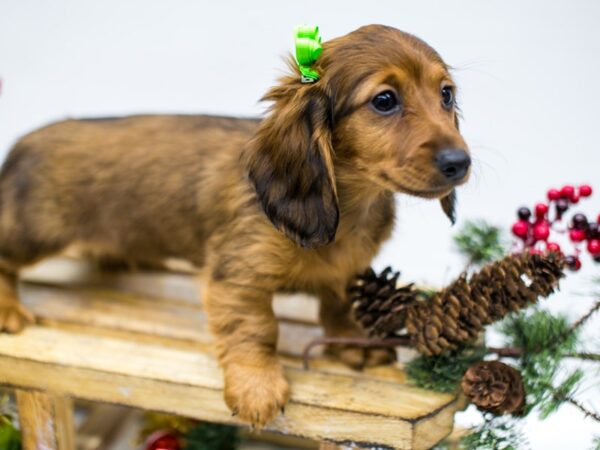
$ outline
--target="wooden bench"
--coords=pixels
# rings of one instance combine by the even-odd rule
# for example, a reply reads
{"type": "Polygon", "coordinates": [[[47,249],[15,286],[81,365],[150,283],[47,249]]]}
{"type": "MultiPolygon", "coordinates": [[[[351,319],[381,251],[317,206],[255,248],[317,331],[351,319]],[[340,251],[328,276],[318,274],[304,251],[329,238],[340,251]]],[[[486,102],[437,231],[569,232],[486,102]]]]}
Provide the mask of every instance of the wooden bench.
{"type": "MultiPolygon", "coordinates": [[[[238,424],[222,400],[222,375],[211,353],[211,338],[205,329],[205,318],[199,298],[200,288],[190,273],[162,273],[104,274],[77,260],[62,258],[43,263],[28,272],[21,283],[20,294],[23,301],[38,317],[38,323],[17,336],[0,335],[0,384],[16,389],[25,450],[74,450],[74,433],[71,398],[103,402],[175,414],[212,422],[238,424]]],[[[293,391],[284,415],[269,426],[268,430],[322,442],[322,448],[338,448],[333,444],[402,449],[428,449],[451,432],[458,401],[454,396],[427,391],[409,386],[400,367],[381,367],[356,373],[337,362],[318,357],[312,361],[310,370],[304,370],[298,357],[307,342],[322,334],[316,323],[317,301],[304,295],[281,295],[275,299],[275,309],[281,320],[279,349],[293,391]]]]}

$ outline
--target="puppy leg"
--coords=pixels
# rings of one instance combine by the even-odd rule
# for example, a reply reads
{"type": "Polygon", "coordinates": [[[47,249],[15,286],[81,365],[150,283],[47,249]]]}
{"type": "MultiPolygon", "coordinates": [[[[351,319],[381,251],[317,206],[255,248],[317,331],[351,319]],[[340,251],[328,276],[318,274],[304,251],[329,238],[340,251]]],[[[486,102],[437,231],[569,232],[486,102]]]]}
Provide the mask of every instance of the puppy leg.
{"type": "Polygon", "coordinates": [[[34,322],[34,316],[22,305],[18,299],[16,290],[17,286],[17,270],[5,264],[0,266],[0,332],[17,333],[21,331],[25,326],[34,322]]]}
{"type": "MultiPolygon", "coordinates": [[[[345,295],[345,289],[334,290],[329,288],[323,288],[318,294],[320,301],[320,320],[327,337],[361,337],[366,335],[358,324],[352,319],[351,307],[345,295]]],[[[326,348],[326,353],[336,357],[354,369],[360,369],[366,367],[389,364],[395,361],[396,355],[394,349],[378,348],[362,348],[346,345],[331,345],[326,348]]]]}
{"type": "Polygon", "coordinates": [[[289,397],[289,387],[276,354],[276,349],[278,334],[278,325],[272,309],[272,294],[260,289],[249,287],[247,283],[236,283],[212,280],[207,283],[205,298],[206,310],[211,331],[215,334],[219,361],[224,371],[225,384],[224,393],[225,401],[234,414],[242,420],[260,428],[275,418],[283,409],[289,397]]]}

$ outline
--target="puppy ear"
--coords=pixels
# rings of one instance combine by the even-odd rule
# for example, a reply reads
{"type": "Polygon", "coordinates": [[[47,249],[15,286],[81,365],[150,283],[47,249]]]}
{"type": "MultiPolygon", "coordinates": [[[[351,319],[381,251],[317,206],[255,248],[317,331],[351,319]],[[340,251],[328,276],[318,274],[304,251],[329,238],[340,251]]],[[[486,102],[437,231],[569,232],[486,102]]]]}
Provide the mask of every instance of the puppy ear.
{"type": "Polygon", "coordinates": [[[246,150],[246,164],[249,178],[253,184],[262,208],[274,226],[303,247],[315,247],[327,244],[334,240],[339,220],[339,214],[332,159],[333,155],[331,136],[330,100],[327,94],[318,84],[308,85],[289,80],[288,83],[274,88],[263,98],[274,102],[268,117],[263,120],[256,134],[246,150]]]}
{"type": "Polygon", "coordinates": [[[457,199],[456,195],[456,191],[453,189],[448,195],[440,199],[440,202],[442,209],[450,221],[453,226],[456,221],[456,210],[455,210],[457,199]]]}

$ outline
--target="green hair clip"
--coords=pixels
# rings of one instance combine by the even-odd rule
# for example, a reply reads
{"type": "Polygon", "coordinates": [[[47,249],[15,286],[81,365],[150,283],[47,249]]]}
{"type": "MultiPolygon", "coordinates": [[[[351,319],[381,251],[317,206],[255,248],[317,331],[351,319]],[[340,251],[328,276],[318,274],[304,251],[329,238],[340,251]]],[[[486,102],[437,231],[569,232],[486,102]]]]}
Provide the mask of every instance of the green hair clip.
{"type": "Polygon", "coordinates": [[[312,83],[318,80],[320,77],[319,73],[311,67],[318,59],[322,52],[321,39],[318,26],[312,26],[305,25],[296,27],[295,32],[295,37],[296,59],[299,69],[302,75],[301,83],[312,83]]]}

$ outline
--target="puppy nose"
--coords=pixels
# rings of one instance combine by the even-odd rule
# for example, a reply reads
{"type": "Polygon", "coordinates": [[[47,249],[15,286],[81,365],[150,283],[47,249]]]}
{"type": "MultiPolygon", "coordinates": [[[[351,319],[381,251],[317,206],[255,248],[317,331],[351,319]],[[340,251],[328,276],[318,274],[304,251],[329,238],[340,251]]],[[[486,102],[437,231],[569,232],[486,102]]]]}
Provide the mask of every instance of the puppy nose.
{"type": "Polygon", "coordinates": [[[439,169],[444,175],[444,176],[450,180],[455,181],[462,179],[466,174],[470,166],[471,162],[470,156],[462,149],[444,149],[439,152],[436,157],[436,164],[439,169]]]}

